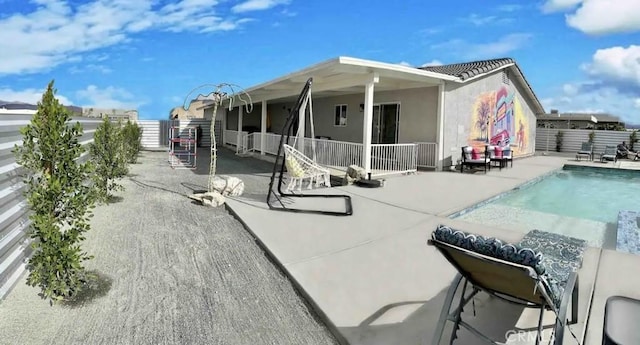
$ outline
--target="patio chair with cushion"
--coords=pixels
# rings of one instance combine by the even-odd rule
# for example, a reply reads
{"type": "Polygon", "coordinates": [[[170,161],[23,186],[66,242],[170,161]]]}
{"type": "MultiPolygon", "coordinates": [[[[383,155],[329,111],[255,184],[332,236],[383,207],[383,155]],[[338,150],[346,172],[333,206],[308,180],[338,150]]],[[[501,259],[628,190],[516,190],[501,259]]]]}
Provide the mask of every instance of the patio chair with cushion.
{"type": "Polygon", "coordinates": [[[500,170],[506,165],[506,160],[503,156],[503,152],[501,147],[496,146],[492,145],[489,145],[486,147],[486,151],[490,160],[491,164],[498,163],[497,167],[498,166],[500,170]]]}
{"type": "Polygon", "coordinates": [[[593,160],[593,146],[591,143],[587,142],[583,142],[581,146],[581,148],[576,154],[576,160],[580,161],[579,160],[583,157],[586,156],[589,160],[593,160]]]}
{"type": "Polygon", "coordinates": [[[617,162],[617,148],[614,146],[606,146],[604,152],[600,154],[600,162],[604,162],[610,160],[610,161],[617,162]]]}
{"type": "Polygon", "coordinates": [[[491,161],[486,148],[482,151],[479,150],[470,146],[462,147],[462,153],[460,169],[461,174],[464,170],[465,165],[470,168],[477,167],[484,167],[485,174],[490,169],[491,165],[491,161]]]}
{"type": "Polygon", "coordinates": [[[323,185],[330,188],[330,170],[317,164],[300,152],[291,146],[283,143],[283,147],[285,152],[285,164],[290,180],[286,190],[290,191],[295,189],[297,184],[297,189],[301,190],[304,179],[309,179],[308,189],[311,189],[314,183],[316,187],[323,185]]]}
{"type": "Polygon", "coordinates": [[[572,324],[577,322],[578,302],[578,270],[582,264],[582,258],[586,243],[582,240],[537,230],[530,231],[518,244],[505,243],[498,239],[484,237],[453,229],[447,226],[439,225],[428,242],[440,251],[449,262],[457,269],[458,273],[448,291],[432,341],[433,345],[440,344],[446,322],[450,321],[454,323],[450,340],[451,345],[457,337],[457,332],[461,326],[483,340],[494,344],[498,344],[462,319],[463,309],[480,291],[509,302],[540,309],[537,330],[537,345],[541,341],[543,326],[543,315],[545,310],[552,310],[556,316],[554,331],[554,345],[562,344],[565,326],[568,326],[566,314],[570,303],[572,324]],[[454,297],[462,283],[462,291],[458,303],[451,312],[454,297]]]}
{"type": "Polygon", "coordinates": [[[509,145],[498,148],[502,151],[502,158],[504,161],[504,166],[506,167],[509,162],[511,163],[510,166],[513,167],[513,151],[509,145]]]}

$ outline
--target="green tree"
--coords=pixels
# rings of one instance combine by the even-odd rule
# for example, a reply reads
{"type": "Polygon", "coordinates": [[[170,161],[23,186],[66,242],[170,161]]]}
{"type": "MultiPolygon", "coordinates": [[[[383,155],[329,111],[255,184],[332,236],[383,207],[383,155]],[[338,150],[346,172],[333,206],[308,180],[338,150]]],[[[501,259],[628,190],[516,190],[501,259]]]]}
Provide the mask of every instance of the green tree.
{"type": "Polygon", "coordinates": [[[128,173],[127,162],[125,156],[125,146],[122,137],[122,131],[119,124],[115,124],[105,115],[102,121],[94,133],[94,141],[90,145],[90,151],[91,159],[95,167],[95,174],[93,174],[93,178],[96,200],[100,202],[108,202],[112,196],[112,192],[125,189],[116,180],[123,177],[128,173]]]}
{"type": "Polygon", "coordinates": [[[563,144],[564,131],[558,131],[556,135],[556,150],[557,152],[561,152],[563,144]]]}
{"type": "Polygon", "coordinates": [[[85,150],[79,141],[83,134],[83,129],[79,121],[72,125],[68,123],[71,118],[68,112],[55,97],[54,81],[51,81],[38,104],[38,108],[29,125],[22,127],[23,145],[13,147],[17,162],[24,168],[27,173],[24,181],[26,185],[25,196],[32,212],[29,214],[33,253],[27,265],[29,272],[26,283],[31,286],[38,286],[41,290],[40,296],[53,302],[72,298],[80,292],[89,278],[82,263],[93,258],[81,249],[80,244],[85,238],[83,234],[90,229],[89,219],[92,215],[90,210],[94,207],[91,189],[86,183],[91,171],[91,162],[79,163],[79,158],[85,150]]]}
{"type": "Polygon", "coordinates": [[[136,163],[137,161],[138,155],[141,149],[142,129],[139,125],[128,120],[126,124],[122,128],[122,132],[123,140],[125,147],[125,156],[128,163],[136,163]]]}

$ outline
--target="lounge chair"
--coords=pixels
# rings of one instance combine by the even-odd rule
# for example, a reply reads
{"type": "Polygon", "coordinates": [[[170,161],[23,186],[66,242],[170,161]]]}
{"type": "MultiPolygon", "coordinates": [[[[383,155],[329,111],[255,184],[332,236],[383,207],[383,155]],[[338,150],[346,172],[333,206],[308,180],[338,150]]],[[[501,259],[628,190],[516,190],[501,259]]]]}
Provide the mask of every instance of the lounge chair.
{"type": "Polygon", "coordinates": [[[484,167],[485,174],[491,167],[491,161],[488,155],[487,148],[482,152],[473,152],[474,148],[470,146],[462,147],[462,152],[460,170],[461,174],[464,170],[465,165],[470,168],[475,167],[484,167]],[[477,157],[474,157],[474,154],[477,154],[477,157]]]}
{"type": "Polygon", "coordinates": [[[303,182],[307,178],[309,181],[308,189],[311,189],[315,182],[316,187],[323,185],[330,188],[330,173],[329,169],[322,167],[291,146],[283,143],[283,147],[285,152],[285,165],[291,182],[287,186],[286,190],[289,191],[296,189],[297,184],[297,190],[301,190],[303,182]]]}
{"type": "Polygon", "coordinates": [[[608,160],[610,160],[614,162],[617,162],[617,156],[618,158],[617,149],[615,146],[606,146],[604,152],[600,154],[600,162],[604,162],[608,160]]]}
{"type": "Polygon", "coordinates": [[[583,142],[581,148],[576,154],[576,160],[580,161],[581,157],[586,156],[589,160],[593,160],[593,146],[591,143],[587,142],[583,142]]]}
{"type": "Polygon", "coordinates": [[[461,319],[463,308],[481,291],[509,302],[540,309],[536,344],[540,343],[541,339],[543,315],[545,310],[552,310],[556,316],[554,331],[554,345],[562,345],[564,329],[567,324],[566,311],[571,303],[571,323],[577,323],[578,301],[578,277],[577,270],[581,267],[585,241],[556,234],[534,230],[530,232],[517,244],[504,243],[496,238],[486,238],[440,225],[432,234],[429,244],[435,246],[456,269],[458,273],[448,291],[432,341],[433,345],[440,344],[446,322],[450,321],[454,323],[450,340],[452,345],[460,325],[483,340],[493,344],[497,343],[461,319]],[[463,284],[459,302],[451,312],[451,308],[456,291],[463,284]]]}

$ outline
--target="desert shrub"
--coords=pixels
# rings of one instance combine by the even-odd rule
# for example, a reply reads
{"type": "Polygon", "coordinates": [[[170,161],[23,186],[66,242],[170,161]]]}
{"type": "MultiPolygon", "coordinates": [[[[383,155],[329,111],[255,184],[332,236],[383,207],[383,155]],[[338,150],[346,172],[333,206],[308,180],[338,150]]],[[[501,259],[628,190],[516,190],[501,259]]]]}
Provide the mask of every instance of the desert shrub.
{"type": "Polygon", "coordinates": [[[33,240],[31,244],[33,251],[27,266],[28,272],[27,285],[40,287],[40,296],[52,302],[71,299],[81,291],[89,278],[82,264],[92,257],[81,249],[80,243],[85,239],[84,235],[90,228],[89,220],[93,203],[91,188],[86,182],[91,174],[92,166],[91,162],[81,162],[79,158],[85,151],[79,140],[83,134],[81,123],[69,124],[70,115],[55,97],[54,81],[51,81],[48,86],[29,125],[22,127],[23,145],[13,147],[17,162],[25,169],[25,196],[30,207],[30,236],[33,240]]]}
{"type": "Polygon", "coordinates": [[[119,124],[114,124],[108,117],[104,117],[94,134],[94,141],[90,145],[90,151],[91,159],[95,168],[95,172],[92,177],[96,199],[98,202],[108,202],[115,191],[124,190],[123,186],[119,184],[117,180],[125,176],[128,172],[127,162],[125,154],[123,136],[123,131],[119,124]]]}
{"type": "Polygon", "coordinates": [[[124,145],[125,155],[127,162],[132,164],[137,162],[138,155],[141,149],[142,129],[137,123],[134,123],[129,120],[122,128],[122,134],[124,145]]]}

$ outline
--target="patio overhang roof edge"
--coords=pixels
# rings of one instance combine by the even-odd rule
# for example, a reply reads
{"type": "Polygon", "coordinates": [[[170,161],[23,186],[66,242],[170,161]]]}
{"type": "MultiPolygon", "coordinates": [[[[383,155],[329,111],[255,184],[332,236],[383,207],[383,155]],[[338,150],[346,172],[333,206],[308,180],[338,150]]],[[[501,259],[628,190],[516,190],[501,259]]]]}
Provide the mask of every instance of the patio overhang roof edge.
{"type": "MultiPolygon", "coordinates": [[[[306,80],[310,77],[320,74],[324,71],[339,70],[342,75],[354,75],[355,84],[359,85],[361,80],[355,77],[363,75],[363,70],[369,71],[371,74],[376,73],[391,75],[400,80],[405,79],[408,81],[423,81],[434,86],[438,85],[443,81],[458,81],[458,77],[423,70],[411,67],[395,64],[374,61],[342,56],[310,66],[306,68],[251,87],[244,90],[251,96],[252,92],[259,95],[255,97],[251,97],[253,103],[290,96],[295,96],[306,80]],[[278,86],[286,83],[292,84],[292,89],[283,89],[280,91],[263,92],[270,88],[278,89],[278,86]],[[300,84],[299,87],[293,87],[296,84],[300,84]]],[[[322,76],[316,81],[314,77],[314,83],[319,85],[322,81],[322,76]]],[[[204,109],[213,107],[213,104],[203,105],[204,109]]]]}

